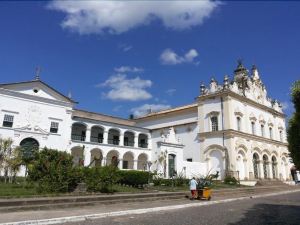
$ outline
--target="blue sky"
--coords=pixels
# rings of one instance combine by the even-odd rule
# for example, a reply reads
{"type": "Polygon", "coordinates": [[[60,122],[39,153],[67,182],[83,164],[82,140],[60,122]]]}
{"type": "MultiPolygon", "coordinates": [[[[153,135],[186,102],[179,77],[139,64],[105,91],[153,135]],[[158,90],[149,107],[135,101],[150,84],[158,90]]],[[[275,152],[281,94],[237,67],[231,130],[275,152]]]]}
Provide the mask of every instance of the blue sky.
{"type": "Polygon", "coordinates": [[[139,113],[148,108],[158,109],[192,103],[199,92],[201,80],[208,84],[212,75],[221,82],[225,74],[232,76],[238,58],[242,58],[245,65],[250,69],[252,64],[256,64],[270,96],[284,103],[288,116],[293,111],[289,94],[291,83],[300,78],[300,2],[213,2],[196,0],[191,2],[170,1],[166,3],[155,2],[86,2],[82,1],[34,2],[0,2],[0,82],[4,83],[30,80],[34,78],[36,65],[41,67],[41,79],[63,93],[72,92],[72,97],[79,102],[77,108],[119,116],[127,118],[132,112],[139,113]]]}

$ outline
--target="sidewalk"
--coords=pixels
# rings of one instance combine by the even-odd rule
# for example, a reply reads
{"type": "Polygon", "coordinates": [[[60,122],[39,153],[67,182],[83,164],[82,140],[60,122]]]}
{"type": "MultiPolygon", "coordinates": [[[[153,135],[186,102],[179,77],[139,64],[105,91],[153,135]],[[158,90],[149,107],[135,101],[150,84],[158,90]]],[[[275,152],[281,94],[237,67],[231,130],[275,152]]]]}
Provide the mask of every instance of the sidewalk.
{"type": "MultiPolygon", "coordinates": [[[[203,201],[190,201],[189,199],[182,197],[184,198],[179,199],[163,200],[155,201],[122,203],[106,205],[98,205],[79,207],[58,209],[54,207],[49,210],[35,210],[29,211],[15,212],[1,213],[0,219],[0,223],[5,223],[21,221],[38,220],[65,217],[83,216],[86,215],[109,213],[131,210],[142,209],[149,209],[157,207],[162,207],[166,206],[172,208],[173,206],[180,205],[184,206],[185,205],[196,204],[203,201]]],[[[292,187],[285,190],[275,189],[269,188],[269,190],[264,189],[260,188],[254,188],[250,191],[226,190],[219,190],[214,192],[212,200],[215,202],[220,200],[241,198],[245,197],[247,198],[249,197],[275,193],[291,192],[300,191],[299,187],[292,187]]],[[[202,202],[206,204],[209,202],[202,202]]]]}

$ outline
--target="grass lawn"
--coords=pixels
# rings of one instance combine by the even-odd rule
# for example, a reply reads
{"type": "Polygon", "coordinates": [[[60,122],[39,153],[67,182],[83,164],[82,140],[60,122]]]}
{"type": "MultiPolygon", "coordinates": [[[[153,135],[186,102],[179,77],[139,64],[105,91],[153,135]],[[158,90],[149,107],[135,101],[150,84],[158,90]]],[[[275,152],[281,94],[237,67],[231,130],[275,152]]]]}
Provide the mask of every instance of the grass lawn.
{"type": "MultiPolygon", "coordinates": [[[[70,196],[81,195],[98,194],[102,194],[100,193],[47,193],[38,193],[34,185],[25,185],[25,183],[15,184],[10,184],[0,183],[0,198],[12,198],[33,197],[41,197],[62,196],[70,196]]],[[[115,185],[112,187],[114,192],[120,193],[124,192],[129,193],[136,193],[141,192],[146,190],[131,187],[118,185],[115,185]]]]}
{"type": "Polygon", "coordinates": [[[10,184],[0,183],[0,197],[18,197],[33,196],[38,194],[34,186],[31,186],[23,184],[10,184]]]}

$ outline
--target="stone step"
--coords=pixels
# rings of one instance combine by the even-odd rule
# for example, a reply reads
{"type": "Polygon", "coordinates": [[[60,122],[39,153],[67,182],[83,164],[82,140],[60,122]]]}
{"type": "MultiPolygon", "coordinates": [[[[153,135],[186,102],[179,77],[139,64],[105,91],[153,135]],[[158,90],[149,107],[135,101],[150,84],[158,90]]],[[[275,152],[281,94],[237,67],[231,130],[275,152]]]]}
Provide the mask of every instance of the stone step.
{"type": "Polygon", "coordinates": [[[282,182],[283,181],[275,180],[258,180],[256,184],[256,186],[281,186],[279,185],[283,186],[287,186],[288,185],[282,182]]]}
{"type": "MultiPolygon", "coordinates": [[[[115,204],[120,203],[135,202],[139,201],[141,202],[162,200],[171,199],[184,199],[185,197],[189,197],[190,193],[188,192],[174,192],[152,193],[128,194],[106,195],[67,197],[42,198],[36,199],[4,199],[0,200],[0,212],[10,212],[15,211],[36,210],[49,209],[64,208],[68,208],[84,206],[89,206],[103,204],[115,204]]],[[[299,189],[299,187],[293,186],[284,186],[278,185],[280,186],[264,187],[266,186],[254,187],[246,187],[240,188],[212,190],[212,196],[215,197],[241,196],[250,196],[254,194],[260,194],[286,190],[290,190],[299,189]]]]}
{"type": "Polygon", "coordinates": [[[137,199],[149,197],[159,197],[183,195],[183,192],[155,192],[153,193],[147,193],[129,194],[105,195],[79,196],[56,197],[48,197],[34,198],[12,199],[0,199],[0,207],[3,206],[10,206],[31,205],[42,205],[51,204],[68,203],[89,202],[93,202],[118,199],[120,200],[127,199],[137,199]]]}
{"type": "Polygon", "coordinates": [[[62,203],[51,204],[37,205],[31,205],[11,206],[6,207],[2,206],[0,208],[0,212],[14,212],[19,211],[40,210],[46,210],[53,209],[70,208],[88,206],[101,205],[105,205],[122,203],[141,202],[157,201],[158,200],[162,201],[164,200],[179,199],[183,199],[185,195],[179,195],[162,196],[158,197],[150,197],[131,199],[133,198],[124,199],[120,200],[120,199],[109,200],[97,201],[86,202],[62,203]]]}

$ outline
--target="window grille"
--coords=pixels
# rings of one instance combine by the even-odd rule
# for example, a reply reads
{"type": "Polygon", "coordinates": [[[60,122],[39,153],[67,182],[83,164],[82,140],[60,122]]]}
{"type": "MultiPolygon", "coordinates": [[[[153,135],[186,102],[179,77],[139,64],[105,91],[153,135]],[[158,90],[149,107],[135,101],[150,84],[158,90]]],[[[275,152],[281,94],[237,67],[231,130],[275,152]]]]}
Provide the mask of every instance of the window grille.
{"type": "Polygon", "coordinates": [[[211,117],[211,119],[212,131],[218,131],[218,118],[215,116],[211,117]]]}
{"type": "Polygon", "coordinates": [[[3,127],[12,127],[13,125],[14,116],[12,115],[5,114],[4,117],[3,123],[3,127]]]}
{"type": "Polygon", "coordinates": [[[58,129],[59,123],[57,122],[51,122],[50,131],[52,133],[58,133],[58,129]]]}

